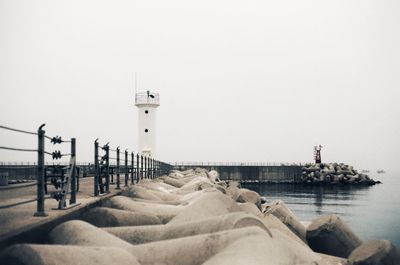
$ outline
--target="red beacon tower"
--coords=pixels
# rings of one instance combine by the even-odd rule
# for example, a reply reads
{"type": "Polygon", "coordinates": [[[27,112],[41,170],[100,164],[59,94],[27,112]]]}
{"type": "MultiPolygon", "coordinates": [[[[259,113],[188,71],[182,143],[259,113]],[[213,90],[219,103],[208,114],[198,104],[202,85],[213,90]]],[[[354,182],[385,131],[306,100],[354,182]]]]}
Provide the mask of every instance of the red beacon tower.
{"type": "Polygon", "coordinates": [[[320,145],[318,146],[314,146],[314,159],[316,164],[320,164],[321,162],[321,152],[322,146],[320,145]]]}

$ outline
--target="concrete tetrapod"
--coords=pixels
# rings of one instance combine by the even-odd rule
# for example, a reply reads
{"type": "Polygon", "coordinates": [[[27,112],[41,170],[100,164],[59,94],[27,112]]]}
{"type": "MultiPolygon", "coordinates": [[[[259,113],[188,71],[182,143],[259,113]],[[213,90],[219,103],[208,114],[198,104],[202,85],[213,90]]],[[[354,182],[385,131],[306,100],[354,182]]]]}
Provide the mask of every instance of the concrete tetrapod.
{"type": "Polygon", "coordinates": [[[132,245],[129,243],[86,222],[77,220],[68,221],[61,224],[56,227],[50,232],[48,237],[48,241],[53,244],[70,245],[93,246],[118,247],[126,250],[131,252],[132,245]]]}
{"type": "Polygon", "coordinates": [[[349,265],[400,265],[400,253],[396,248],[390,241],[386,240],[372,240],[364,243],[358,247],[353,251],[349,257],[349,265]]]}
{"type": "Polygon", "coordinates": [[[81,219],[94,225],[98,227],[128,226],[132,226],[155,225],[162,224],[161,220],[157,216],[150,214],[123,210],[103,207],[96,207],[82,214],[81,219]]]}
{"type": "Polygon", "coordinates": [[[272,229],[273,238],[264,237],[257,235],[240,239],[233,242],[224,249],[204,263],[204,265],[237,265],[241,264],[264,265],[291,265],[295,264],[312,265],[316,264],[321,265],[325,264],[338,265],[336,261],[332,262],[321,257],[315,253],[305,245],[297,242],[288,237],[284,234],[277,230],[272,229]]]}
{"type": "Polygon", "coordinates": [[[226,189],[226,194],[231,197],[234,201],[237,201],[238,198],[240,193],[239,191],[240,189],[240,184],[238,182],[234,181],[230,181],[228,184],[228,187],[226,189]]]}
{"type": "Polygon", "coordinates": [[[263,217],[263,215],[260,210],[255,204],[247,202],[248,203],[239,203],[237,204],[241,211],[247,213],[249,213],[261,218],[263,217]]]}
{"type": "Polygon", "coordinates": [[[162,179],[164,183],[171,185],[177,188],[180,188],[185,185],[185,182],[183,182],[179,180],[169,177],[161,177],[161,179],[162,179]]]}
{"type": "Polygon", "coordinates": [[[224,190],[214,188],[214,187],[209,188],[197,191],[184,191],[183,193],[181,189],[175,189],[175,191],[156,191],[150,188],[144,187],[139,187],[140,184],[131,187],[121,193],[123,195],[132,198],[136,201],[146,201],[149,203],[165,204],[174,205],[185,205],[189,204],[206,192],[223,192],[224,190]],[[147,196],[138,196],[147,192],[152,193],[161,199],[154,199],[150,200],[144,198],[147,196]],[[137,189],[141,190],[139,195],[137,189]]]}
{"type": "Polygon", "coordinates": [[[240,212],[236,212],[228,214],[199,220],[195,220],[190,222],[167,225],[160,225],[138,226],[105,228],[104,230],[132,244],[139,244],[163,240],[185,237],[216,232],[238,228],[252,226],[257,226],[265,230],[271,235],[268,229],[260,219],[252,215],[240,212]]]}
{"type": "Polygon", "coordinates": [[[172,170],[169,174],[168,176],[172,178],[179,179],[181,179],[185,177],[183,173],[182,175],[182,172],[176,170],[172,170]]]}
{"type": "Polygon", "coordinates": [[[340,218],[335,215],[326,215],[320,217],[312,222],[307,229],[307,240],[311,248],[315,251],[326,254],[340,257],[347,258],[354,249],[361,245],[362,242],[340,218]]]}
{"type": "Polygon", "coordinates": [[[211,257],[218,253],[227,246],[237,240],[243,238],[247,238],[251,236],[257,235],[265,237],[270,237],[266,231],[258,227],[247,227],[245,228],[241,228],[213,233],[160,241],[145,244],[135,245],[133,253],[137,257],[139,262],[143,265],[157,264],[174,265],[185,265],[189,264],[194,265],[198,265],[202,264],[211,257]]]}
{"type": "Polygon", "coordinates": [[[219,181],[219,173],[217,171],[213,170],[209,171],[206,172],[208,177],[212,182],[216,182],[219,181]]]}
{"type": "Polygon", "coordinates": [[[160,193],[160,195],[163,193],[150,190],[144,187],[142,187],[138,185],[135,185],[123,190],[121,193],[122,196],[125,196],[135,198],[139,198],[148,200],[159,201],[163,200],[162,196],[158,196],[160,193]]]}
{"type": "Polygon", "coordinates": [[[139,198],[135,198],[129,197],[134,201],[146,203],[159,204],[160,204],[176,206],[180,205],[185,206],[185,204],[178,201],[168,201],[154,200],[150,200],[139,198]]]}
{"type": "Polygon", "coordinates": [[[114,208],[118,209],[132,211],[141,213],[148,214],[156,215],[164,224],[170,220],[186,207],[182,206],[178,206],[162,204],[148,203],[135,201],[128,197],[124,196],[116,196],[111,198],[103,204],[106,207],[114,208]]]}
{"type": "Polygon", "coordinates": [[[306,229],[304,225],[300,222],[290,209],[286,206],[284,202],[280,200],[277,200],[265,206],[265,210],[264,213],[268,213],[272,214],[278,218],[280,220],[293,232],[301,239],[305,242],[307,242],[306,239],[306,229]]]}
{"type": "Polygon", "coordinates": [[[159,201],[175,201],[179,200],[180,196],[176,195],[170,193],[170,191],[164,190],[160,185],[160,189],[158,190],[152,189],[155,187],[154,186],[150,188],[145,185],[148,183],[141,185],[141,182],[140,184],[132,186],[126,189],[121,192],[121,195],[133,198],[139,198],[148,200],[159,201]]]}
{"type": "Polygon", "coordinates": [[[180,188],[180,191],[190,192],[193,191],[203,190],[205,189],[214,187],[215,188],[220,189],[221,192],[225,193],[225,191],[223,187],[217,184],[213,183],[207,178],[203,177],[199,177],[192,180],[180,188]]]}
{"type": "Polygon", "coordinates": [[[266,231],[258,227],[248,227],[212,233],[161,241],[137,245],[132,245],[125,241],[96,227],[82,221],[69,221],[58,226],[50,232],[49,239],[51,243],[58,244],[88,246],[109,246],[122,248],[135,256],[141,265],[154,264],[176,265],[197,264],[201,264],[231,243],[238,239],[254,235],[263,235],[266,237],[271,237],[266,231]]]}
{"type": "Polygon", "coordinates": [[[69,265],[108,265],[112,264],[125,265],[140,265],[135,257],[124,249],[112,247],[92,247],[49,245],[17,244],[5,249],[0,255],[0,260],[2,265],[69,265]]]}
{"type": "Polygon", "coordinates": [[[207,188],[207,189],[196,191],[192,191],[188,193],[177,195],[179,194],[173,194],[179,199],[172,201],[158,201],[148,200],[137,198],[131,198],[132,200],[146,203],[163,204],[179,206],[186,206],[193,203],[203,196],[205,192],[206,193],[217,192],[215,193],[220,193],[222,192],[214,188],[207,188]]]}
{"type": "Polygon", "coordinates": [[[322,261],[323,259],[325,263],[335,265],[349,265],[348,262],[349,261],[345,258],[338,257],[325,254],[321,253],[314,252],[318,255],[318,256],[322,258],[322,261]]]}
{"type": "Polygon", "coordinates": [[[229,197],[219,192],[207,192],[200,196],[196,201],[189,205],[170,221],[168,224],[174,224],[187,222],[225,214],[233,212],[239,212],[240,210],[239,206],[229,197]]]}
{"type": "Polygon", "coordinates": [[[176,190],[177,188],[171,185],[165,183],[160,179],[156,179],[149,181],[145,180],[141,180],[141,182],[136,185],[138,185],[147,189],[163,192],[170,192],[176,190]]]}
{"type": "Polygon", "coordinates": [[[263,222],[265,223],[268,228],[273,228],[278,230],[285,234],[293,240],[294,240],[308,247],[308,244],[305,242],[297,235],[291,230],[280,220],[275,216],[269,213],[265,213],[263,218],[263,222]]]}
{"type": "Polygon", "coordinates": [[[238,202],[244,203],[247,202],[255,204],[259,209],[261,206],[261,198],[258,193],[255,192],[248,189],[243,188],[238,190],[238,196],[236,200],[238,202]]]}

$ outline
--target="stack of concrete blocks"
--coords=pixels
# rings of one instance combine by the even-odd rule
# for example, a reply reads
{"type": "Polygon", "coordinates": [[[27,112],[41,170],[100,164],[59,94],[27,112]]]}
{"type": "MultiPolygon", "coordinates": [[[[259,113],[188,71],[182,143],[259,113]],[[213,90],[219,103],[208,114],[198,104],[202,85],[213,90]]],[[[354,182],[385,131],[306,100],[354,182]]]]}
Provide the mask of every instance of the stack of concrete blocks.
{"type": "Polygon", "coordinates": [[[314,221],[306,228],[286,206],[282,201],[264,204],[256,192],[240,188],[237,183],[220,181],[217,172],[197,169],[180,172],[175,170],[168,175],[155,180],[145,180],[124,190],[121,196],[112,197],[101,207],[89,210],[78,220],[68,221],[58,226],[50,232],[46,244],[22,244],[11,246],[0,255],[1,264],[16,264],[103,265],[113,264],[150,265],[178,265],[201,264],[214,265],[255,264],[277,265],[307,264],[311,265],[366,264],[398,264],[391,261],[399,259],[398,252],[389,241],[375,241],[363,243],[337,216],[327,216],[314,221]]]}
{"type": "Polygon", "coordinates": [[[373,185],[379,183],[370,178],[367,174],[360,173],[355,169],[351,166],[341,163],[328,163],[330,164],[322,163],[317,164],[311,164],[306,166],[302,168],[302,175],[301,179],[304,183],[327,184],[348,184],[373,185]]]}

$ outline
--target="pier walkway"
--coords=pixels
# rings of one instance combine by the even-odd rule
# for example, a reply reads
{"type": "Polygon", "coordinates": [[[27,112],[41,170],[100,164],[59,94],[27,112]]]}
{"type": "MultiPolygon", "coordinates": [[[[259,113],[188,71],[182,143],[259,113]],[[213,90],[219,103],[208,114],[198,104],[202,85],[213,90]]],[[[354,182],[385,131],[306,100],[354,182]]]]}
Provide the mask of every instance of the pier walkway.
{"type": "Polygon", "coordinates": [[[35,217],[34,214],[36,211],[36,183],[19,184],[0,188],[0,250],[13,243],[26,242],[40,243],[46,236],[43,232],[46,231],[67,220],[76,218],[84,211],[90,208],[100,205],[103,200],[119,194],[121,190],[115,190],[114,185],[110,185],[110,193],[97,197],[93,197],[93,177],[89,177],[80,179],[80,189],[77,193],[77,206],[64,210],[56,210],[58,203],[55,199],[49,198],[45,200],[45,211],[48,216],[44,217],[35,217]]]}

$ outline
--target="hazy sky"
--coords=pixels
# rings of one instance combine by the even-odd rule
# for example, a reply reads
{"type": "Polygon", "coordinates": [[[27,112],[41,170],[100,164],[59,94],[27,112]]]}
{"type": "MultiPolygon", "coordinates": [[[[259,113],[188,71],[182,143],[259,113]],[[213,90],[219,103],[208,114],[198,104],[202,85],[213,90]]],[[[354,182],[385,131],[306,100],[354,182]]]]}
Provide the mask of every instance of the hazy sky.
{"type": "MultiPolygon", "coordinates": [[[[143,91],[150,89],[160,93],[161,105],[158,110],[158,157],[166,161],[230,161],[311,162],[314,144],[323,144],[322,160],[350,163],[360,169],[383,169],[399,172],[400,130],[400,1],[339,0],[333,1],[310,0],[260,1],[205,0],[201,1],[173,0],[165,1],[32,1],[0,0],[0,124],[34,131],[42,123],[46,123],[47,134],[78,138],[78,161],[92,161],[94,138],[136,151],[136,133],[137,114],[134,105],[134,72],[138,72],[138,88],[143,91]]],[[[36,148],[36,138],[0,131],[0,145],[36,148]]],[[[0,161],[19,161],[36,160],[35,155],[0,150],[0,161]]],[[[48,144],[49,151],[55,149],[48,144]]]]}

